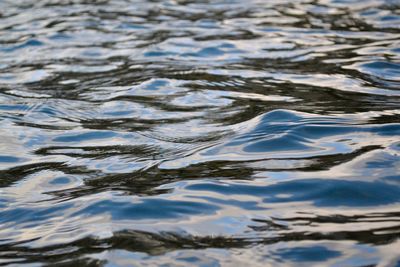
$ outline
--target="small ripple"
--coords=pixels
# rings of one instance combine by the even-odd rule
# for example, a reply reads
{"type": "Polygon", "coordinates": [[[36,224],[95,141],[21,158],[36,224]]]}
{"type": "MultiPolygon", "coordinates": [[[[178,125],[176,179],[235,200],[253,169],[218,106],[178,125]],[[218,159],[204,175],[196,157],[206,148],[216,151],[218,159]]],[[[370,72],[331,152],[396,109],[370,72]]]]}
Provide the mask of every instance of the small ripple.
{"type": "Polygon", "coordinates": [[[353,69],[357,70],[363,73],[374,76],[380,79],[399,82],[400,80],[400,64],[397,64],[392,62],[388,62],[372,61],[374,62],[357,63],[347,67],[345,68],[353,69]]]}
{"type": "Polygon", "coordinates": [[[350,153],[367,145],[371,145],[375,142],[380,145],[390,145],[398,134],[400,130],[399,124],[363,126],[346,119],[341,119],[337,117],[326,117],[283,110],[275,110],[243,123],[240,126],[241,132],[217,145],[199,152],[189,157],[163,163],[160,168],[179,168],[208,161],[239,161],[284,158],[288,159],[303,158],[346,153],[350,153]],[[370,142],[372,137],[374,141],[370,142]]]}

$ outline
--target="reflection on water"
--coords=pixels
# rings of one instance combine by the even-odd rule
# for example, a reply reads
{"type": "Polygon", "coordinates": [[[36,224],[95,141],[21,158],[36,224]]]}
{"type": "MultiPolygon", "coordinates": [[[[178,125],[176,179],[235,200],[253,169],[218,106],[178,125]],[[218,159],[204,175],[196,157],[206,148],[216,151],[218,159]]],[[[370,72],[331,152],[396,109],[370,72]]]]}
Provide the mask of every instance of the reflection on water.
{"type": "Polygon", "coordinates": [[[400,4],[391,0],[344,1],[332,0],[306,1],[175,1],[118,0],[114,1],[19,1],[4,0],[0,5],[0,265],[31,266],[51,265],[104,266],[398,266],[400,262],[400,137],[400,4]]]}

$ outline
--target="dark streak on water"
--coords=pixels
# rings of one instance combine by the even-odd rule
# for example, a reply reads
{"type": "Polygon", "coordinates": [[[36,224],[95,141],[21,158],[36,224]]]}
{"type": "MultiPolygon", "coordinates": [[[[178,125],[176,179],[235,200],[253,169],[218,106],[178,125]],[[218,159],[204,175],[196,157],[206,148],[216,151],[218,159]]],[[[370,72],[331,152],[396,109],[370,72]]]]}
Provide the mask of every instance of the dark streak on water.
{"type": "Polygon", "coordinates": [[[228,0],[202,1],[173,0],[165,1],[1,0],[0,8],[0,265],[29,266],[53,265],[78,266],[337,266],[400,266],[400,2],[395,0],[243,1],[228,0]]]}

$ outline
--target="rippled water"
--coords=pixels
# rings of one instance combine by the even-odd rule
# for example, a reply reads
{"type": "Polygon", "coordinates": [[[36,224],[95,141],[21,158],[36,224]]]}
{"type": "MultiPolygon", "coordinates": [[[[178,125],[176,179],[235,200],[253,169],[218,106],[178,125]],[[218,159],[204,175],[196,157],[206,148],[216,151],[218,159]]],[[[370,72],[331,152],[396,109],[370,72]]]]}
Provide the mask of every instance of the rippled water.
{"type": "Polygon", "coordinates": [[[163,1],[1,0],[0,8],[0,265],[35,266],[59,264],[65,266],[355,266],[400,266],[400,2],[395,0],[329,0],[309,1],[216,0],[210,1],[170,0],[163,1]]]}

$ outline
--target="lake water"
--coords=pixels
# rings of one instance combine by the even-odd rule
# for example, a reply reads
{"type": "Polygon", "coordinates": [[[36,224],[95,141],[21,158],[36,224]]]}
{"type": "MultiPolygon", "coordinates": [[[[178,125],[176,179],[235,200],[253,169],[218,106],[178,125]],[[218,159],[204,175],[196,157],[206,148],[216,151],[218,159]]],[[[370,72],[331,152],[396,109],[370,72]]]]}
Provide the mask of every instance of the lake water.
{"type": "Polygon", "coordinates": [[[25,266],[400,266],[400,2],[395,0],[294,0],[289,1],[237,0],[96,1],[92,0],[1,0],[0,5],[0,265],[25,266]]]}

